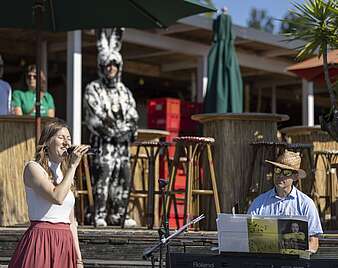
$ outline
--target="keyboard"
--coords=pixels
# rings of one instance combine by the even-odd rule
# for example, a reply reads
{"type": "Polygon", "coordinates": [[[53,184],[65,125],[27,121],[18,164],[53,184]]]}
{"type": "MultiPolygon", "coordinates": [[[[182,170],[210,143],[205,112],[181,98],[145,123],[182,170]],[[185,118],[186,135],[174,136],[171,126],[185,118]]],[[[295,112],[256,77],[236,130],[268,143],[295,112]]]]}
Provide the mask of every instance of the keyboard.
{"type": "Polygon", "coordinates": [[[228,253],[217,254],[201,254],[179,253],[169,253],[167,261],[167,266],[171,268],[243,268],[315,268],[338,268],[338,259],[312,259],[308,260],[299,258],[299,256],[295,255],[269,254],[245,253],[240,253],[236,252],[232,253],[228,253]]]}

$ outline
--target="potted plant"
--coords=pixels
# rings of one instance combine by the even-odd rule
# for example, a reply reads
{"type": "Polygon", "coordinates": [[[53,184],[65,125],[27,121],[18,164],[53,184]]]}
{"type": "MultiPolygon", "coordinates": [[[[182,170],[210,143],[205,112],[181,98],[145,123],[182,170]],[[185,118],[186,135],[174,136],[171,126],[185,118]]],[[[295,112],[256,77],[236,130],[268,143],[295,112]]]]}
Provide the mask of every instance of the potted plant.
{"type": "MultiPolygon", "coordinates": [[[[321,116],[320,118],[321,128],[329,133],[332,138],[338,141],[338,114],[336,93],[333,84],[330,79],[329,74],[329,68],[327,55],[329,50],[338,48],[338,4],[337,0],[308,0],[301,4],[292,2],[294,9],[290,10],[295,20],[297,20],[298,28],[291,28],[285,35],[290,38],[290,40],[300,39],[305,41],[305,45],[301,47],[297,57],[300,60],[316,54],[320,57],[323,56],[323,68],[326,87],[329,93],[331,107],[330,112],[321,116]],[[302,30],[297,30],[302,27],[302,30]]],[[[293,23],[286,19],[285,22],[293,23]]]]}

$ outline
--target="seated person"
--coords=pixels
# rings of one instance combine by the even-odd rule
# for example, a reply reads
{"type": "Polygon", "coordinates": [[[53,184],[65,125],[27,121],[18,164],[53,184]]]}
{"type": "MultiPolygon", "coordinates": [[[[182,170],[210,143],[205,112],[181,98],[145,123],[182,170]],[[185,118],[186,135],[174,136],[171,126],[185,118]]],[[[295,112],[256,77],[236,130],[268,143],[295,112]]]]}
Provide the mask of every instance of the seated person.
{"type": "Polygon", "coordinates": [[[303,193],[294,186],[292,183],[307,176],[304,170],[300,169],[301,159],[299,153],[297,153],[285,150],[285,152],[277,158],[276,162],[265,160],[274,166],[274,187],[270,190],[258,196],[252,203],[247,213],[253,215],[272,216],[290,216],[294,215],[307,216],[309,236],[309,251],[314,252],[318,251],[319,243],[318,236],[323,233],[317,209],[312,199],[303,193]]]}
{"type": "MultiPolygon", "coordinates": [[[[26,72],[25,77],[25,81],[28,89],[24,91],[20,90],[14,90],[12,97],[12,106],[14,110],[14,114],[19,115],[35,115],[36,91],[35,93],[37,83],[36,76],[37,78],[36,69],[36,65],[29,65],[26,72]]],[[[47,92],[46,85],[46,78],[43,72],[41,70],[41,85],[40,102],[41,100],[40,112],[41,116],[55,117],[55,108],[54,101],[52,95],[47,92]]]]}

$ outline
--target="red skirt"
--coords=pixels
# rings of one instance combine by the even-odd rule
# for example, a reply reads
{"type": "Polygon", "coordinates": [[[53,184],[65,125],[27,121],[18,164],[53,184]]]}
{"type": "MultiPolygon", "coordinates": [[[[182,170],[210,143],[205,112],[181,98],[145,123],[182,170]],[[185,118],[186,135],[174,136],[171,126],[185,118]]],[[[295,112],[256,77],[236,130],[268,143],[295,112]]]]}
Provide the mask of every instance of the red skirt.
{"type": "Polygon", "coordinates": [[[76,258],[77,260],[72,234],[70,230],[70,225],[65,223],[54,223],[38,221],[32,221],[30,227],[24,234],[15,251],[14,255],[11,259],[8,268],[76,268],[76,258]]]}

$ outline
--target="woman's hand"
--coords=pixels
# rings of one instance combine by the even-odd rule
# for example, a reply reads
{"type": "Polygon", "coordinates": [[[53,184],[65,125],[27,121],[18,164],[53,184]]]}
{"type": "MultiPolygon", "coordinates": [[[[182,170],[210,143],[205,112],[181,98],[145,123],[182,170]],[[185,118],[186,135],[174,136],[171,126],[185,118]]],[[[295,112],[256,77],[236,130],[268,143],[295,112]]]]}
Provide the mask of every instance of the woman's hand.
{"type": "Polygon", "coordinates": [[[84,266],[83,260],[78,260],[76,261],[77,265],[77,268],[83,268],[84,266]]]}
{"type": "Polygon", "coordinates": [[[70,155],[70,166],[76,168],[79,164],[81,160],[83,155],[87,152],[90,147],[89,145],[77,145],[73,151],[70,155]]]}

